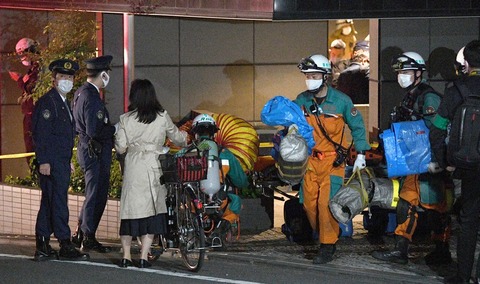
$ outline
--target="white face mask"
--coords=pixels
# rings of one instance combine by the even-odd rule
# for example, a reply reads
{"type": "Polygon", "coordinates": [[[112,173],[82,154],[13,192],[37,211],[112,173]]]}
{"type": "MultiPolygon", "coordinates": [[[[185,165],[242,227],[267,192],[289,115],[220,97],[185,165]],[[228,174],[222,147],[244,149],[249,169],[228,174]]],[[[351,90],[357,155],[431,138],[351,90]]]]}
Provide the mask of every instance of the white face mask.
{"type": "Polygon", "coordinates": [[[108,85],[110,78],[110,77],[106,71],[103,71],[100,76],[101,76],[101,77],[103,84],[103,88],[104,88],[108,85]]]}
{"type": "Polygon", "coordinates": [[[69,80],[59,80],[58,82],[57,89],[60,93],[64,95],[71,91],[73,87],[73,81],[69,80]]]}
{"type": "Polygon", "coordinates": [[[413,75],[405,74],[398,74],[398,81],[399,85],[403,88],[406,88],[410,86],[413,82],[413,75]]]}
{"type": "Polygon", "coordinates": [[[312,79],[307,79],[306,82],[307,89],[311,91],[319,89],[322,85],[323,84],[323,80],[322,79],[318,80],[312,79]]]}
{"type": "Polygon", "coordinates": [[[352,32],[352,28],[349,26],[345,26],[347,27],[343,27],[342,30],[342,34],[344,35],[348,35],[352,32]]]}

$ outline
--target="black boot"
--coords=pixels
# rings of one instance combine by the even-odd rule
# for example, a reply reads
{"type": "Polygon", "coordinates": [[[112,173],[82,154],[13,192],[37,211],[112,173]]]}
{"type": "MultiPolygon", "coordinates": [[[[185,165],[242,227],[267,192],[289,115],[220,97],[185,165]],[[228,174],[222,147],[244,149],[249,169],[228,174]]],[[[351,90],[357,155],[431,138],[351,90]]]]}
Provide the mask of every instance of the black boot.
{"type": "Polygon", "coordinates": [[[82,253],[76,249],[74,245],[69,238],[66,240],[61,240],[60,243],[60,247],[59,256],[67,260],[76,261],[85,261],[90,259],[89,254],[83,253],[82,253]]]}
{"type": "Polygon", "coordinates": [[[86,251],[93,250],[100,253],[107,253],[111,251],[111,247],[107,246],[103,246],[102,244],[97,241],[94,235],[85,235],[84,238],[82,245],[82,250],[86,251]]]}
{"type": "Polygon", "coordinates": [[[228,231],[231,227],[231,225],[229,221],[224,219],[222,219],[217,222],[219,222],[214,230],[210,235],[207,242],[209,243],[211,247],[220,247],[224,246],[224,242],[226,239],[226,235],[228,231]]]}
{"type": "Polygon", "coordinates": [[[316,264],[324,264],[332,261],[333,260],[333,256],[336,250],[336,248],[335,244],[321,244],[319,251],[319,252],[313,259],[313,263],[316,264]]]}
{"type": "Polygon", "coordinates": [[[81,247],[83,240],[84,236],[83,232],[80,227],[81,225],[80,220],[77,225],[77,227],[75,232],[72,236],[72,242],[77,248],[81,248],[81,247]]]}
{"type": "Polygon", "coordinates": [[[38,236],[37,234],[36,239],[36,250],[34,256],[34,260],[37,261],[42,261],[47,260],[58,259],[58,256],[57,251],[53,250],[49,243],[50,238],[48,237],[38,236]]]}
{"type": "Polygon", "coordinates": [[[435,249],[424,257],[425,261],[427,265],[441,265],[450,264],[452,261],[451,255],[448,242],[435,241],[435,245],[436,245],[435,249]]]}
{"type": "Polygon", "coordinates": [[[397,236],[397,241],[394,250],[390,251],[376,251],[372,252],[372,257],[376,258],[376,259],[402,264],[407,264],[408,262],[408,252],[409,240],[403,237],[397,236]]]}

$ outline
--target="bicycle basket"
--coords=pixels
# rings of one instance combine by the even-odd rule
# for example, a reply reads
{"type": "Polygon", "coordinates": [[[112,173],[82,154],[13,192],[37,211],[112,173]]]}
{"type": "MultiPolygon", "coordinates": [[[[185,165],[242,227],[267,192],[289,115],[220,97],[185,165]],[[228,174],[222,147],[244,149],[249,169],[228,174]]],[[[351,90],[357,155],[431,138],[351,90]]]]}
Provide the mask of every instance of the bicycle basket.
{"type": "Polygon", "coordinates": [[[208,151],[203,151],[205,152],[188,153],[183,156],[176,158],[176,162],[177,176],[179,181],[184,182],[198,181],[203,180],[207,178],[208,160],[208,151]]]}

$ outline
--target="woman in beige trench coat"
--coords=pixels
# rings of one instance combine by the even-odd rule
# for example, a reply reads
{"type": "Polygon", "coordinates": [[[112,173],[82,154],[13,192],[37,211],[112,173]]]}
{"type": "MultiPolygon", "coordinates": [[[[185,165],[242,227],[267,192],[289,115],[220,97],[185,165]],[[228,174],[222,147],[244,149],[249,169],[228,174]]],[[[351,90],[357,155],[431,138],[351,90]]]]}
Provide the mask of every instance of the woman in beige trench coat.
{"type": "Polygon", "coordinates": [[[166,206],[165,202],[166,190],[165,186],[159,182],[162,175],[161,166],[158,157],[162,150],[167,136],[177,145],[186,147],[187,139],[187,133],[178,129],[156,98],[156,93],[152,83],[148,80],[137,79],[132,82],[129,97],[130,103],[128,112],[120,116],[120,120],[118,124],[118,130],[115,136],[115,148],[118,154],[126,153],[120,208],[120,234],[123,251],[123,257],[120,266],[124,267],[133,266],[130,252],[132,237],[140,236],[142,247],[138,266],[142,268],[152,266],[148,261],[148,253],[155,234],[161,234],[166,233],[166,206]]]}

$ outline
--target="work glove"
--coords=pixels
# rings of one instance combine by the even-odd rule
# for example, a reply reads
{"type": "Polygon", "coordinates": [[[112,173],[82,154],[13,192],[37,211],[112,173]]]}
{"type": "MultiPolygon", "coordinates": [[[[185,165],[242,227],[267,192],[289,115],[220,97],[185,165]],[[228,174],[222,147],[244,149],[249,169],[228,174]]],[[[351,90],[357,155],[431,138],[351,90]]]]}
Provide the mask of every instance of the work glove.
{"type": "Polygon", "coordinates": [[[353,168],[353,172],[355,172],[357,169],[360,170],[364,169],[366,167],[366,163],[365,156],[364,154],[357,154],[357,157],[354,164],[353,168]]]}
{"type": "Polygon", "coordinates": [[[432,174],[434,174],[442,172],[443,170],[439,165],[437,162],[430,162],[428,165],[428,172],[432,174]]]}
{"type": "Polygon", "coordinates": [[[446,169],[448,172],[454,172],[456,168],[456,167],[451,166],[447,166],[446,169]]]}

